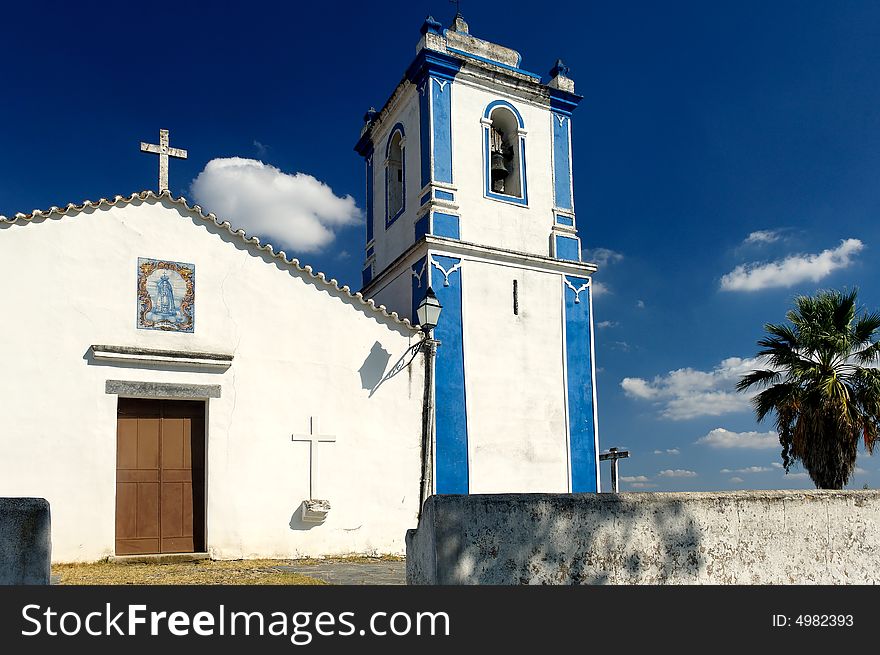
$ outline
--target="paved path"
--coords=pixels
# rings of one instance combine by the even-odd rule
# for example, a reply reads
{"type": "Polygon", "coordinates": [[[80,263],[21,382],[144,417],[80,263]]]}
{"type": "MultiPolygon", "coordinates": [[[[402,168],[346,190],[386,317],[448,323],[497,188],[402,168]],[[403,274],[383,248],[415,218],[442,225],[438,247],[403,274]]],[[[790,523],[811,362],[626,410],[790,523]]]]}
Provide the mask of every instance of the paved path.
{"type": "Polygon", "coordinates": [[[310,564],[302,564],[282,565],[272,568],[282,571],[294,572],[313,577],[334,585],[405,585],[405,561],[381,561],[365,563],[332,561],[310,564]]]}

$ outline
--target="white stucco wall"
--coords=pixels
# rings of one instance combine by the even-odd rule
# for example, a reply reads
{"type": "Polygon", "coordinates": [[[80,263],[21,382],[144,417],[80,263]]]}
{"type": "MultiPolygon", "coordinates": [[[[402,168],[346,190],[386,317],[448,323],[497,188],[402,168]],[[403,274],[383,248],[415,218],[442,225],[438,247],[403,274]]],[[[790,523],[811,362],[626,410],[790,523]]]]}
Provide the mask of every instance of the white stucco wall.
{"type": "Polygon", "coordinates": [[[115,522],[116,428],[117,396],[105,393],[106,379],[220,385],[222,397],[209,400],[207,414],[207,548],[216,558],[284,557],[355,552],[401,553],[405,529],[414,525],[418,511],[423,364],[422,356],[370,395],[370,389],[383,371],[363,368],[367,361],[391,368],[415,340],[412,330],[265,254],[169,201],[149,201],[0,226],[0,301],[7,328],[0,344],[0,386],[3,390],[3,410],[0,414],[0,496],[40,496],[51,502],[53,554],[55,561],[94,560],[114,553],[115,522]],[[138,256],[196,264],[196,314],[194,335],[136,329],[136,272],[138,256]],[[97,363],[87,355],[92,344],[234,354],[233,364],[225,373],[150,365],[97,363]],[[308,493],[308,445],[291,441],[292,433],[306,433],[313,415],[320,433],[336,435],[337,443],[321,444],[319,496],[333,505],[325,524],[308,528],[293,516],[308,493]]]}
{"type": "Polygon", "coordinates": [[[548,106],[488,89],[460,74],[452,85],[453,157],[454,184],[457,188],[456,199],[461,208],[461,240],[493,246],[504,249],[550,256],[549,238],[553,222],[553,199],[551,114],[548,106]],[[483,140],[483,126],[480,121],[488,105],[495,100],[505,100],[515,106],[522,116],[526,132],[526,165],[528,205],[522,206],[485,197],[483,140]]]}
{"type": "Polygon", "coordinates": [[[563,353],[561,277],[557,274],[466,259],[462,267],[465,367],[467,395],[469,473],[471,493],[523,492],[565,492],[569,490],[568,455],[563,353]],[[513,313],[512,280],[518,281],[519,315],[513,313]]]}
{"type": "Polygon", "coordinates": [[[374,232],[376,259],[376,273],[381,272],[414,243],[414,224],[419,207],[419,193],[421,189],[421,155],[419,105],[419,96],[416,87],[409,82],[405,82],[391,110],[374,134],[373,141],[375,145],[373,182],[374,202],[374,232]],[[385,153],[388,141],[393,129],[398,123],[402,124],[405,132],[404,157],[405,208],[403,213],[386,229],[385,153]]]}

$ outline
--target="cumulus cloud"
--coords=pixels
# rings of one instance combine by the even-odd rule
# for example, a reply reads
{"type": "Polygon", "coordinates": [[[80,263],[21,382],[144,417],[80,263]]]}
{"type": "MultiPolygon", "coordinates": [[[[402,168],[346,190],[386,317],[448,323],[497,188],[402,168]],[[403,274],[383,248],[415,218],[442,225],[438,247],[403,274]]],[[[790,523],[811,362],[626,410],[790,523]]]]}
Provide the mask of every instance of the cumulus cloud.
{"type": "Polygon", "coordinates": [[[610,328],[618,326],[618,322],[614,321],[607,320],[605,321],[601,321],[596,323],[596,327],[600,329],[610,328]]]}
{"type": "Polygon", "coordinates": [[[656,455],[679,455],[681,451],[677,448],[670,449],[660,450],[655,450],[654,453],[656,455]]]}
{"type": "Polygon", "coordinates": [[[706,445],[713,448],[724,449],[779,449],[779,443],[778,435],[775,431],[761,432],[733,432],[720,427],[712,430],[704,436],[699,438],[695,443],[701,445],[706,445]]]}
{"type": "Polygon", "coordinates": [[[697,477],[698,474],[694,471],[682,469],[666,469],[668,470],[663,470],[658,473],[658,477],[673,478],[690,478],[697,477]]]}
{"type": "Polygon", "coordinates": [[[655,377],[651,380],[635,377],[624,378],[620,384],[627,396],[636,399],[653,401],[659,408],[661,417],[673,420],[684,420],[704,416],[717,416],[728,413],[750,410],[749,395],[736,392],[735,385],[742,375],[765,365],[757,358],[729,357],[709,371],[702,371],[690,368],[681,368],[655,377]]]}
{"type": "Polygon", "coordinates": [[[781,230],[777,229],[770,230],[760,230],[751,232],[744,241],[745,244],[767,244],[777,242],[781,237],[781,230]]]}
{"type": "Polygon", "coordinates": [[[597,249],[587,250],[584,257],[585,261],[594,262],[600,267],[605,267],[609,264],[621,261],[624,258],[622,254],[607,248],[595,248],[597,249]]]}
{"type": "Polygon", "coordinates": [[[638,482],[648,482],[651,480],[646,476],[642,475],[636,476],[621,476],[621,481],[629,483],[638,482]]]}
{"type": "Polygon", "coordinates": [[[728,474],[732,473],[741,474],[750,474],[768,472],[774,470],[770,467],[758,466],[750,466],[746,467],[737,469],[730,469],[726,468],[719,471],[723,474],[728,474]]]}
{"type": "Polygon", "coordinates": [[[211,160],[191,184],[191,191],[196,201],[205,209],[230,222],[233,226],[276,246],[302,252],[319,252],[334,240],[337,229],[362,222],[362,213],[351,196],[338,197],[328,185],[305,173],[286,173],[273,166],[251,159],[232,157],[211,160]]]}
{"type": "Polygon", "coordinates": [[[727,291],[755,291],[771,288],[787,288],[799,283],[809,281],[818,282],[836,270],[847,268],[852,264],[856,255],[864,249],[864,244],[858,239],[851,238],[842,241],[838,247],[824,250],[817,254],[804,254],[792,255],[781,260],[770,262],[742,264],[721,278],[721,289],[727,291]]]}
{"type": "Polygon", "coordinates": [[[594,298],[612,293],[607,285],[599,281],[593,280],[591,284],[591,290],[593,299],[594,298]]]}
{"type": "Polygon", "coordinates": [[[730,478],[730,482],[736,483],[740,483],[744,482],[744,479],[737,476],[735,476],[730,478]]]}

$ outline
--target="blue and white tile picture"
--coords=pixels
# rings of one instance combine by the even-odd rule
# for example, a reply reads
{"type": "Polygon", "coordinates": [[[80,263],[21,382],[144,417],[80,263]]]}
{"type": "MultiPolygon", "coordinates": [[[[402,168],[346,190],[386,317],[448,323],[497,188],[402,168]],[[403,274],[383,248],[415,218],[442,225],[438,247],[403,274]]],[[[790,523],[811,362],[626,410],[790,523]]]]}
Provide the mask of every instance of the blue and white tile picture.
{"type": "Polygon", "coordinates": [[[194,332],[195,288],[195,268],[192,264],[144,258],[138,258],[138,312],[137,327],[141,329],[152,329],[190,333],[194,332]]]}

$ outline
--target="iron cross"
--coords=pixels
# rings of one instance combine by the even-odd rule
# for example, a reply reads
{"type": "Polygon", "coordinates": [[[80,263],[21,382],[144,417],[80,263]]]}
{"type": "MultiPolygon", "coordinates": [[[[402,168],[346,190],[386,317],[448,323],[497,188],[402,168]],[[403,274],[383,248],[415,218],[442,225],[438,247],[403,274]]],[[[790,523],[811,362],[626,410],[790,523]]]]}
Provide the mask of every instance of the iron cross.
{"type": "Polygon", "coordinates": [[[165,129],[160,129],[160,137],[158,145],[140,142],[140,151],[159,155],[159,193],[168,190],[168,157],[187,159],[187,151],[183,149],[169,147],[169,130],[165,129]]]}
{"type": "Polygon", "coordinates": [[[315,426],[314,417],[310,417],[309,435],[292,435],[292,441],[309,442],[309,465],[310,469],[309,476],[309,499],[315,499],[315,493],[318,487],[317,482],[317,475],[318,471],[317,462],[318,456],[316,447],[318,443],[325,442],[336,442],[336,437],[332,435],[321,435],[315,434],[315,426]]]}
{"type": "Polygon", "coordinates": [[[599,457],[600,461],[611,460],[611,475],[612,491],[619,494],[618,467],[619,459],[628,458],[630,454],[628,450],[620,450],[616,447],[612,447],[606,453],[600,453],[599,457]]]}

